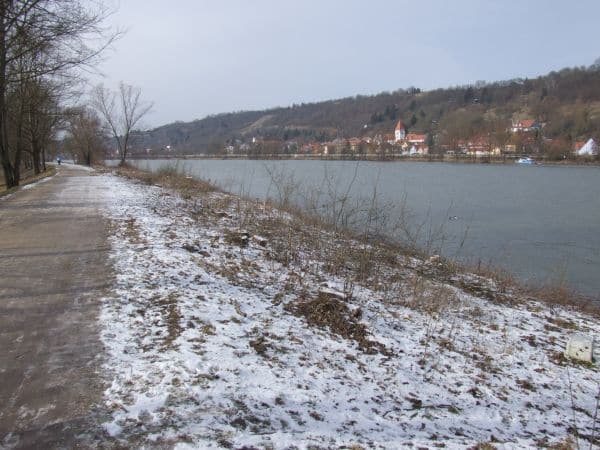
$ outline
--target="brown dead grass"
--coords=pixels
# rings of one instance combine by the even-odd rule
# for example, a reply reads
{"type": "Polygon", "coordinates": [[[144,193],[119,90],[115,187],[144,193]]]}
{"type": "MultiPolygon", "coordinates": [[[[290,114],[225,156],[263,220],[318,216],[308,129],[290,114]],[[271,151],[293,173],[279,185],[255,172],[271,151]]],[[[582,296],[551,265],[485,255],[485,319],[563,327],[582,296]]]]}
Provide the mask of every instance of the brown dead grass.
{"type": "Polygon", "coordinates": [[[181,322],[181,315],[178,304],[178,299],[176,294],[171,294],[167,296],[155,298],[155,303],[160,309],[163,316],[163,319],[166,326],[167,333],[162,342],[164,348],[168,348],[173,346],[176,339],[179,337],[183,330],[181,322]]]}
{"type": "Polygon", "coordinates": [[[494,444],[487,442],[489,443],[479,443],[469,448],[469,450],[497,450],[497,447],[493,445],[494,444]]]}
{"type": "Polygon", "coordinates": [[[140,228],[136,221],[136,218],[131,217],[125,220],[125,224],[124,235],[128,238],[130,242],[137,244],[142,244],[146,242],[140,233],[140,228]]]}
{"type": "MultiPolygon", "coordinates": [[[[237,198],[230,195],[220,195],[205,202],[207,193],[219,191],[208,183],[177,174],[174,168],[162,170],[156,173],[149,173],[127,166],[113,169],[118,175],[175,190],[187,199],[203,199],[203,205],[190,213],[197,219],[210,224],[222,218],[239,221],[244,227],[242,232],[232,232],[223,237],[227,243],[243,247],[247,245],[248,236],[256,234],[266,238],[267,256],[287,266],[291,264],[304,265],[308,255],[314,261],[322,262],[321,268],[331,275],[338,276],[358,282],[376,290],[396,283],[395,277],[405,269],[399,256],[412,256],[425,262],[413,268],[420,277],[433,281],[451,284],[469,293],[493,302],[515,307],[527,300],[532,300],[547,304],[571,307],[586,313],[600,316],[600,303],[595,303],[565,287],[534,287],[521,285],[505,271],[490,267],[468,267],[439,258],[435,264],[427,264],[425,256],[416,254],[408,247],[376,237],[365,239],[351,231],[337,228],[312,215],[291,207],[277,209],[270,203],[237,198]],[[474,273],[480,277],[461,277],[466,273],[474,273]],[[234,214],[240,217],[230,217],[234,214]]],[[[446,303],[445,296],[434,296],[446,303]]]]}
{"type": "Polygon", "coordinates": [[[113,169],[117,175],[130,179],[134,179],[149,185],[156,185],[178,191],[184,199],[189,199],[198,194],[218,191],[215,187],[203,181],[183,176],[177,173],[175,169],[168,168],[154,172],[150,172],[142,171],[128,165],[124,165],[113,169]]]}
{"type": "Polygon", "coordinates": [[[522,294],[534,300],[540,301],[552,305],[575,308],[575,309],[600,318],[600,297],[596,297],[595,301],[565,286],[520,286],[522,294]]]}
{"type": "Polygon", "coordinates": [[[0,198],[6,195],[8,195],[29,184],[34,183],[42,179],[56,175],[56,170],[54,166],[47,166],[47,170],[39,174],[35,175],[30,171],[24,176],[22,178],[19,183],[19,186],[11,189],[6,189],[6,186],[4,182],[4,178],[0,175],[0,198]]]}
{"type": "Polygon", "coordinates": [[[251,236],[247,231],[241,230],[229,230],[224,234],[224,239],[226,243],[244,248],[248,246],[251,236]]]}
{"type": "Polygon", "coordinates": [[[568,437],[560,441],[550,443],[546,437],[539,440],[538,441],[539,448],[545,448],[549,450],[574,450],[579,448],[575,441],[570,437],[568,437]]]}
{"type": "Polygon", "coordinates": [[[350,310],[345,302],[337,297],[320,292],[316,298],[310,299],[299,299],[298,301],[286,304],[285,309],[298,317],[302,317],[307,321],[309,325],[327,329],[333,334],[355,342],[359,345],[360,350],[368,354],[380,353],[389,355],[390,351],[381,343],[369,339],[369,333],[366,325],[360,322],[362,311],[358,308],[354,310],[350,310]]]}

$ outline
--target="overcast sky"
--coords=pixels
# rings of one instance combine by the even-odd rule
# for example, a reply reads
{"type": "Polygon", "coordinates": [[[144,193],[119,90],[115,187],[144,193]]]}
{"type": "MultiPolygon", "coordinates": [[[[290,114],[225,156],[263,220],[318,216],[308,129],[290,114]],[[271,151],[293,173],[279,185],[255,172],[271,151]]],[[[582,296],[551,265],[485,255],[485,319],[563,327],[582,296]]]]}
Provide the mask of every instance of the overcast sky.
{"type": "Polygon", "coordinates": [[[154,111],[147,119],[148,125],[157,126],[179,120],[188,121],[223,112],[260,109],[362,94],[370,94],[413,86],[428,89],[485,80],[491,81],[519,77],[532,77],[568,66],[589,65],[600,56],[600,0],[212,0],[122,0],[110,23],[129,29],[99,67],[105,76],[104,83],[113,87],[120,81],[142,87],[144,98],[155,103],[154,111]]]}

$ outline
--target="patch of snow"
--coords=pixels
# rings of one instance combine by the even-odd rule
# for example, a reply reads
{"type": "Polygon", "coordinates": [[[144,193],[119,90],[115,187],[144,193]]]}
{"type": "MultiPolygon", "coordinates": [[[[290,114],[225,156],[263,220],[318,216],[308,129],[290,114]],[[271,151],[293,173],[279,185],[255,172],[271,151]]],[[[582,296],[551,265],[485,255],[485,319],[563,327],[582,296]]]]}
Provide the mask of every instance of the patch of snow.
{"type": "Polygon", "coordinates": [[[4,201],[14,196],[15,193],[13,192],[14,193],[7,194],[3,196],[0,196],[0,202],[4,201]]]}
{"type": "Polygon", "coordinates": [[[594,346],[594,342],[593,337],[581,334],[576,334],[571,337],[567,343],[565,355],[569,357],[591,363],[593,359],[594,346]]]}
{"type": "Polygon", "coordinates": [[[47,177],[41,179],[37,181],[26,185],[21,188],[21,190],[28,190],[33,188],[40,184],[45,183],[52,179],[55,175],[47,177]]]}
{"type": "MultiPolygon", "coordinates": [[[[115,289],[104,299],[101,316],[102,338],[109,355],[106,370],[113,380],[104,397],[113,417],[105,426],[108,433],[126,442],[136,436],[150,442],[176,444],[176,448],[268,447],[279,448],[319,446],[329,448],[358,445],[368,448],[399,448],[443,443],[452,448],[467,448],[477,442],[500,441],[507,448],[536,448],[542,442],[564,441],[576,427],[581,439],[592,434],[599,376],[597,366],[580,366],[564,360],[565,333],[556,323],[565,323],[585,333],[600,334],[598,321],[579,313],[525,301],[513,307],[477,298],[451,285],[413,278],[376,290],[327,273],[308,251],[300,251],[296,262],[286,263],[272,257],[273,249],[267,238],[245,240],[237,245],[228,237],[243,221],[238,208],[223,194],[209,194],[198,203],[155,186],[143,186],[109,175],[103,175],[110,206],[107,213],[113,224],[111,260],[118,278],[115,289]],[[356,342],[311,324],[285,307],[304,298],[316,298],[320,290],[345,300],[351,311],[361,311],[360,323],[367,327],[371,339],[385,346],[387,353],[362,351],[356,342]],[[195,217],[201,208],[224,212],[204,221],[195,217]]],[[[255,207],[257,216],[270,213],[255,207]]],[[[424,265],[415,258],[407,264],[424,265]]]]}
{"type": "Polygon", "coordinates": [[[74,167],[80,170],[86,171],[89,172],[95,172],[95,169],[92,167],[87,166],[78,164],[69,164],[69,167],[74,167]]]}

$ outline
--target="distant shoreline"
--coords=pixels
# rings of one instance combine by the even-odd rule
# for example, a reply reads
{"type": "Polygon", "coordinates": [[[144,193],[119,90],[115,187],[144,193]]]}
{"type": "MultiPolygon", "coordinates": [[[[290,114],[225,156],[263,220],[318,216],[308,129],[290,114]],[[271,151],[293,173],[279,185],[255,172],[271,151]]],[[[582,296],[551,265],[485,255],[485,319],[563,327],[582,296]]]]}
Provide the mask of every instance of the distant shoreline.
{"type": "MultiPolygon", "coordinates": [[[[525,155],[494,157],[459,157],[455,156],[449,157],[435,155],[419,156],[397,156],[393,155],[382,158],[376,155],[302,155],[298,154],[282,155],[265,155],[261,156],[239,155],[219,155],[193,154],[191,155],[132,155],[127,158],[131,160],[153,160],[172,159],[195,160],[312,160],[335,161],[357,161],[380,162],[425,162],[475,164],[505,164],[510,165],[515,164],[517,159],[525,155]]],[[[592,166],[596,167],[600,166],[600,160],[586,160],[582,159],[576,160],[548,160],[541,158],[534,158],[538,164],[542,165],[565,166],[592,166]]]]}

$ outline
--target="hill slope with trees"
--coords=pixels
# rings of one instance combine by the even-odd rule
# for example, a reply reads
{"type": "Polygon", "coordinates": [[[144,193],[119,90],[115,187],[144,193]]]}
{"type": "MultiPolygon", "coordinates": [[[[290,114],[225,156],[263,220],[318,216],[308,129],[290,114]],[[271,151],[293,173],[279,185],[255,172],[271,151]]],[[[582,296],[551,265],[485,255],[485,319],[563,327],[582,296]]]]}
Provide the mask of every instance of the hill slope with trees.
{"type": "Polygon", "coordinates": [[[359,96],[315,103],[301,104],[261,111],[246,111],[215,115],[191,122],[177,122],[138,134],[133,153],[148,152],[159,154],[169,151],[178,154],[221,154],[229,143],[243,144],[257,139],[300,144],[312,142],[323,142],[339,138],[384,136],[392,133],[398,120],[402,120],[410,133],[428,133],[432,154],[456,147],[457,143],[484,135],[490,137],[500,145],[516,140],[508,131],[515,120],[533,119],[543,127],[525,142],[512,142],[525,151],[557,156],[567,153],[578,140],[600,137],[600,65],[597,61],[593,66],[565,69],[532,79],[516,79],[490,83],[482,81],[469,85],[424,91],[414,87],[370,96],[359,96]]]}

